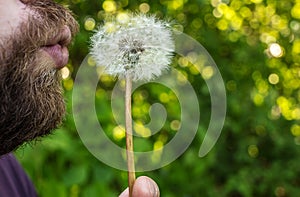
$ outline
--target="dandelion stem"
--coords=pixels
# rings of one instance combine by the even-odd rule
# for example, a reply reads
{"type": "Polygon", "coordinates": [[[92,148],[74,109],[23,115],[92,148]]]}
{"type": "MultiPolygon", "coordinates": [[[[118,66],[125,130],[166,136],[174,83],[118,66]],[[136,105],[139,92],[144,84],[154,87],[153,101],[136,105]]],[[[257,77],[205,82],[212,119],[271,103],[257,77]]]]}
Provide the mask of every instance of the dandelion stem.
{"type": "Polygon", "coordinates": [[[130,74],[126,74],[125,81],[125,117],[126,121],[125,125],[126,133],[126,149],[127,157],[128,177],[128,181],[130,197],[132,197],[132,192],[135,179],[135,172],[134,159],[133,144],[132,125],[131,105],[131,98],[132,84],[132,80],[130,74]]]}

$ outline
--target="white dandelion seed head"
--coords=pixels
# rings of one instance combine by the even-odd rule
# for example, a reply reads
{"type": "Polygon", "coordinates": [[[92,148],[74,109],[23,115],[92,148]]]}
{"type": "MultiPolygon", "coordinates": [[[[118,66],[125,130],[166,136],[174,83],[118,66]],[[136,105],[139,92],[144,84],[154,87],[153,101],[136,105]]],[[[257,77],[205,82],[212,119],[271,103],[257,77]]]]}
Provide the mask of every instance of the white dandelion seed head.
{"type": "Polygon", "coordinates": [[[150,80],[154,77],[161,75],[162,71],[168,68],[168,66],[171,62],[173,52],[175,47],[171,31],[167,22],[158,20],[153,16],[147,16],[143,14],[134,15],[129,13],[128,17],[122,20],[114,19],[99,28],[97,32],[91,38],[92,43],[91,50],[91,54],[99,66],[104,66],[107,73],[115,76],[119,76],[123,77],[128,74],[132,77],[133,80],[150,80]]]}

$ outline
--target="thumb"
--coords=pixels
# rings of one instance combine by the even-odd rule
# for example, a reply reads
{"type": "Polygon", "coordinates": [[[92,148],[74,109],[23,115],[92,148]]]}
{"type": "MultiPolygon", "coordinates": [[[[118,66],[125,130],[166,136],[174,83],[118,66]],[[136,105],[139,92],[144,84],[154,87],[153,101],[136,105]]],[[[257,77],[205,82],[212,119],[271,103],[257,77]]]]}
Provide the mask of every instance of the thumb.
{"type": "MultiPolygon", "coordinates": [[[[148,177],[144,176],[138,177],[134,184],[133,189],[133,197],[159,197],[160,195],[159,189],[157,185],[153,180],[148,177]]],[[[128,188],[118,197],[129,197],[129,190],[128,188]]]]}

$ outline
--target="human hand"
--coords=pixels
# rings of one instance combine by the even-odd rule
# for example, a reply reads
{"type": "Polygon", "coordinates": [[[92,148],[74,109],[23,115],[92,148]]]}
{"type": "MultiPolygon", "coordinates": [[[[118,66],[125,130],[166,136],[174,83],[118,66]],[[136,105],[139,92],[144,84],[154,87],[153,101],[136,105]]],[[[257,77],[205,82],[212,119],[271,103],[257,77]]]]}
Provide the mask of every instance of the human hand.
{"type": "MultiPolygon", "coordinates": [[[[157,185],[153,180],[148,177],[144,176],[140,176],[142,177],[138,177],[135,182],[133,188],[133,197],[159,197],[160,195],[159,189],[157,185]]],[[[129,197],[129,190],[128,188],[121,193],[119,197],[129,197]]]]}

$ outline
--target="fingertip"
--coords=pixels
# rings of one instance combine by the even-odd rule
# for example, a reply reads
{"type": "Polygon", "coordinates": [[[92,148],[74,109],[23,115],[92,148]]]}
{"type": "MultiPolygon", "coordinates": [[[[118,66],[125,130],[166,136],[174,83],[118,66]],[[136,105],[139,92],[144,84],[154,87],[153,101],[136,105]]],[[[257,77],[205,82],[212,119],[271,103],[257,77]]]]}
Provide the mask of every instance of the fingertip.
{"type": "Polygon", "coordinates": [[[159,197],[160,195],[159,189],[157,184],[150,178],[145,176],[142,176],[137,178],[134,184],[133,191],[133,197],[159,197]]]}

